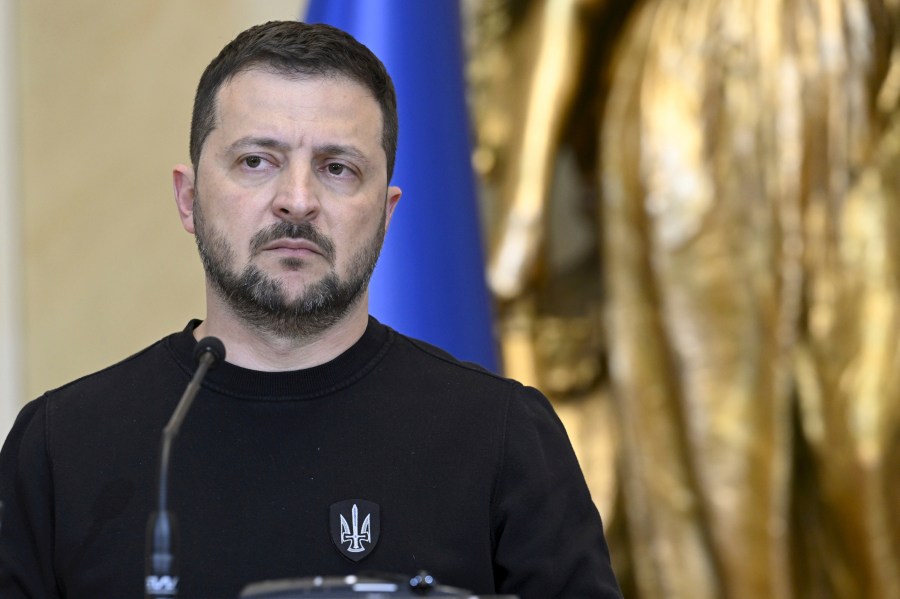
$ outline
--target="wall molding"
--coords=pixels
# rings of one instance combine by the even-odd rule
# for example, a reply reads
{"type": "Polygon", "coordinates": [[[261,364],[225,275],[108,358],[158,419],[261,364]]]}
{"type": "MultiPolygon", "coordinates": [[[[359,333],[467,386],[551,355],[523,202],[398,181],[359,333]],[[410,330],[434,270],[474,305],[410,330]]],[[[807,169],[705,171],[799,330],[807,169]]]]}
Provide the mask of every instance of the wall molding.
{"type": "Polygon", "coordinates": [[[19,95],[17,1],[0,2],[0,440],[5,438],[23,401],[22,392],[23,378],[22,357],[23,353],[22,332],[22,262],[20,192],[21,147],[18,125],[18,96],[19,95]]]}

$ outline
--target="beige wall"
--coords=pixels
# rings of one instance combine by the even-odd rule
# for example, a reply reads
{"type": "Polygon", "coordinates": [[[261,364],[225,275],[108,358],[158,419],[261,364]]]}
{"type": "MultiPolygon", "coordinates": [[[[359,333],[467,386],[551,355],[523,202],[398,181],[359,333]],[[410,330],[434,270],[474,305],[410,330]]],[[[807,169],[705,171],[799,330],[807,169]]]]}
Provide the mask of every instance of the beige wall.
{"type": "Polygon", "coordinates": [[[192,239],[180,226],[171,191],[171,166],[186,161],[192,94],[203,68],[225,43],[246,26],[270,19],[296,19],[304,4],[299,0],[87,0],[19,0],[16,21],[18,35],[20,174],[20,281],[23,390],[18,405],[45,390],[119,360],[204,313],[202,275],[192,239]]]}
{"type": "Polygon", "coordinates": [[[22,390],[21,277],[21,257],[19,203],[20,146],[18,137],[16,76],[17,72],[17,51],[16,6],[11,2],[0,2],[0,441],[11,424],[19,407],[22,390]]]}

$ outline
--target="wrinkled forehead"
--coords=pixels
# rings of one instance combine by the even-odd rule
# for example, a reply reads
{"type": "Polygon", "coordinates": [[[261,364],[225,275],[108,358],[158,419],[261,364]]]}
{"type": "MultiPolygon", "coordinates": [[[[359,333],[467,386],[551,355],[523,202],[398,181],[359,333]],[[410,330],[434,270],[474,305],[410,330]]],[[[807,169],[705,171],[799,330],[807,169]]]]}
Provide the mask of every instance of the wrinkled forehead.
{"type": "Polygon", "coordinates": [[[353,87],[362,92],[377,105],[378,102],[371,90],[361,81],[343,72],[334,69],[330,70],[312,72],[299,70],[266,62],[256,62],[245,65],[228,76],[218,88],[213,99],[215,109],[217,114],[223,90],[233,87],[235,80],[246,79],[248,75],[255,73],[261,73],[274,76],[289,82],[306,82],[313,83],[317,82],[332,83],[353,87]]]}
{"type": "Polygon", "coordinates": [[[287,77],[262,70],[250,70],[237,76],[220,90],[216,110],[215,124],[211,129],[203,154],[212,159],[225,159],[236,152],[264,147],[290,153],[304,148],[352,157],[367,171],[386,171],[387,156],[383,144],[383,119],[379,105],[365,87],[347,78],[315,76],[287,77]]]}
{"type": "MultiPolygon", "coordinates": [[[[306,90],[314,90],[319,86],[325,96],[334,97],[335,90],[345,90],[347,96],[355,98],[350,110],[345,110],[342,116],[350,122],[364,119],[368,125],[374,125],[373,130],[377,143],[383,145],[384,137],[384,117],[383,110],[369,88],[360,82],[339,72],[319,73],[304,73],[282,69],[273,68],[269,65],[261,65],[243,69],[232,76],[219,87],[214,97],[212,130],[216,130],[222,123],[223,101],[231,107],[240,106],[250,113],[257,107],[262,111],[264,106],[271,107],[283,88],[288,97],[293,86],[279,84],[303,83],[306,90]]],[[[292,105],[281,105],[284,110],[302,111],[302,103],[292,105]]],[[[268,116],[263,112],[257,116],[264,118],[268,116]]],[[[333,107],[336,111],[340,105],[336,102],[333,107]]],[[[312,92],[310,97],[315,99],[316,93],[312,92]]]]}

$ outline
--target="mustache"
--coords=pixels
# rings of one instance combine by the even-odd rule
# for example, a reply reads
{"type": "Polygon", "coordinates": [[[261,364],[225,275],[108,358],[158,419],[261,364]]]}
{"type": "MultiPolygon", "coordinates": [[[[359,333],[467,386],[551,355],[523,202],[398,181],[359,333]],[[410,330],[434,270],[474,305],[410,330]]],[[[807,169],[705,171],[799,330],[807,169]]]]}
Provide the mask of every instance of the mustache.
{"type": "Polygon", "coordinates": [[[250,251],[252,256],[257,255],[266,244],[282,239],[302,239],[315,244],[330,263],[334,263],[336,250],[333,242],[309,222],[293,223],[282,221],[257,232],[250,241],[250,251]]]}

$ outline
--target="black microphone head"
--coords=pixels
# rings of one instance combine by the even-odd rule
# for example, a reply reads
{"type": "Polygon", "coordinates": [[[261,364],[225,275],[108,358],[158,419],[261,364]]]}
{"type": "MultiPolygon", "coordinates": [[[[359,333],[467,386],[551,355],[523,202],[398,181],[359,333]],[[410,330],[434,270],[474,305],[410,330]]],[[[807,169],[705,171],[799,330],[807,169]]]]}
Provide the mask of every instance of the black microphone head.
{"type": "Polygon", "coordinates": [[[216,337],[209,336],[198,341],[194,349],[193,356],[195,361],[199,361],[204,354],[209,353],[212,358],[209,368],[215,368],[221,362],[225,360],[226,352],[225,347],[222,341],[216,337]]]}

